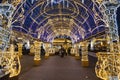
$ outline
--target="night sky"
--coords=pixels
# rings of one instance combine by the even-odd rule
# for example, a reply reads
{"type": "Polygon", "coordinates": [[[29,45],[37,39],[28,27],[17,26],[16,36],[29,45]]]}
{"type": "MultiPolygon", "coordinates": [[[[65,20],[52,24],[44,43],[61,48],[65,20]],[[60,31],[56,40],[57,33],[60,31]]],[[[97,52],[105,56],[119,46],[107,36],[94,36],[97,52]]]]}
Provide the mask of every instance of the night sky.
{"type": "Polygon", "coordinates": [[[117,11],[117,21],[119,34],[120,37],[120,6],[117,11]]]}

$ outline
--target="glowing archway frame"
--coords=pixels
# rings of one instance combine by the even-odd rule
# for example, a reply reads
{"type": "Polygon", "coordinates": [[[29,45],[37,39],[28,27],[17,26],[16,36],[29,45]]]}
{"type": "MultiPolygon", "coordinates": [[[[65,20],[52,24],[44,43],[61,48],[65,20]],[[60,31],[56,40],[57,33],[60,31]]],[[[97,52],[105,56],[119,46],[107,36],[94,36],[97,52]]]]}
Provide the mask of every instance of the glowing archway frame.
{"type": "MultiPolygon", "coordinates": [[[[71,37],[72,42],[74,43],[74,41],[79,39],[80,38],[75,35],[73,34],[75,33],[71,32],[72,29],[75,24],[76,26],[80,32],[80,33],[83,37],[84,39],[85,30],[81,27],[77,26],[77,25],[74,21],[73,19],[72,21],[72,19],[68,21],[67,18],[63,18],[64,20],[62,23],[65,23],[63,22],[68,23],[64,25],[64,26],[67,25],[67,27],[63,27],[63,24],[61,25],[60,23],[59,27],[57,27],[55,27],[57,23],[57,26],[58,26],[59,22],[59,19],[56,20],[55,18],[55,21],[50,19],[48,22],[49,23],[45,23],[47,24],[43,27],[45,28],[41,27],[37,30],[39,33],[39,38],[40,36],[41,35],[45,33],[43,32],[46,32],[50,30],[49,28],[52,27],[50,28],[54,31],[52,32],[46,37],[48,39],[46,40],[52,41],[56,36],[60,35],[64,35],[64,34],[71,37]],[[66,19],[67,21],[68,22],[65,21],[66,19]],[[56,22],[55,24],[53,23],[56,22]]],[[[77,32],[76,30],[75,34],[77,32]]]]}
{"type": "Polygon", "coordinates": [[[101,10],[103,13],[106,20],[107,25],[108,27],[108,31],[106,31],[106,39],[110,44],[109,43],[110,47],[109,45],[110,49],[110,52],[101,52],[97,53],[98,59],[98,61],[97,61],[95,69],[96,75],[102,79],[107,80],[105,79],[112,80],[110,79],[115,79],[119,80],[120,78],[120,69],[119,71],[120,66],[117,65],[120,65],[119,61],[120,55],[119,41],[118,30],[117,24],[116,21],[116,13],[117,7],[120,3],[120,1],[118,0],[110,0],[106,1],[102,0],[102,2],[98,2],[99,6],[100,9],[101,7],[101,10]]]}
{"type": "MultiPolygon", "coordinates": [[[[78,30],[83,39],[85,35],[85,30],[83,28],[77,25],[74,21],[73,19],[67,19],[67,18],[63,18],[63,21],[60,22],[59,18],[54,21],[54,20],[51,19],[48,21],[48,24],[50,24],[52,26],[53,31],[55,35],[54,36],[53,35],[51,37],[53,37],[53,40],[56,36],[58,36],[58,35],[66,35],[71,37],[73,44],[75,40],[78,40],[79,37],[77,37],[76,35],[74,35],[74,33],[72,32],[73,27],[76,26],[78,28],[78,30]],[[65,24],[63,25],[63,23],[65,24]],[[67,25],[66,27],[65,25],[67,25]],[[74,36],[72,36],[73,34],[74,36]],[[60,25],[59,24],[60,23],[60,25]],[[56,27],[56,26],[58,26],[56,27]],[[65,27],[64,27],[65,26],[65,27]],[[75,37],[76,37],[76,38],[75,37]],[[75,38],[75,39],[74,38],[75,38]]],[[[48,37],[50,36],[48,35],[48,37]]],[[[46,29],[46,28],[45,28],[46,29]]],[[[76,33],[76,32],[75,32],[76,33]]]]}
{"type": "MultiPolygon", "coordinates": [[[[3,44],[1,45],[0,46],[2,46],[2,51],[5,51],[7,46],[8,46],[10,39],[11,30],[10,32],[11,28],[11,22],[12,18],[11,18],[13,13],[14,7],[14,6],[8,3],[6,4],[2,4],[1,2],[0,7],[0,17],[1,15],[0,23],[1,21],[0,26],[0,36],[1,34],[0,41],[1,43],[0,44],[3,44]]],[[[1,50],[1,49],[0,48],[0,50],[1,50]]]]}
{"type": "MultiPolygon", "coordinates": [[[[75,12],[74,10],[75,13],[73,14],[72,15],[70,18],[75,20],[75,24],[76,22],[77,26],[81,26],[84,27],[85,31],[86,29],[85,38],[87,38],[89,36],[93,35],[103,28],[104,29],[106,25],[105,24],[103,19],[102,18],[101,13],[100,13],[97,15],[94,14],[97,12],[95,9],[93,10],[91,9],[93,8],[97,5],[95,5],[94,6],[93,2],[90,3],[93,4],[93,5],[90,5],[93,7],[91,8],[87,7],[89,6],[85,6],[87,5],[83,3],[86,1],[81,2],[73,1],[74,0],[69,0],[69,7],[71,3],[73,6],[74,4],[75,9],[74,7],[75,12]],[[87,15],[84,15],[80,14],[79,8],[83,9],[86,14],[87,15]],[[94,25],[93,27],[92,24],[89,23],[90,20],[88,19],[90,16],[91,18],[93,21],[91,21],[95,24],[94,25]],[[101,21],[104,24],[100,25],[101,21]],[[79,15],[79,17],[76,17],[76,15],[79,15]],[[79,19],[83,19],[83,21],[81,20],[79,19]],[[96,18],[94,21],[95,16],[96,18]],[[95,22],[96,21],[98,22],[95,22]]],[[[27,30],[28,30],[28,32],[32,35],[37,36],[36,29],[40,28],[42,26],[43,28],[46,23],[47,23],[48,19],[55,17],[60,17],[62,16],[60,15],[61,14],[52,15],[52,16],[47,14],[43,11],[41,13],[41,10],[35,8],[39,8],[38,7],[41,9],[46,7],[42,7],[47,5],[46,1],[38,1],[35,3],[34,1],[34,4],[28,5],[29,4],[25,4],[23,5],[29,6],[32,8],[27,8],[30,10],[26,10],[28,11],[23,14],[26,16],[24,19],[26,19],[25,22],[28,20],[26,18],[32,19],[31,20],[32,22],[30,23],[30,27],[27,27],[23,28],[27,30]],[[39,15],[36,15],[36,17],[32,15],[36,12],[35,11],[36,9],[39,13],[39,15]],[[31,29],[30,30],[34,30],[32,31],[29,31],[29,30],[29,28],[31,29]],[[41,19],[43,20],[38,20],[41,19]],[[34,27],[35,25],[35,29],[34,27]]],[[[75,35],[79,37],[81,36],[79,35],[80,33],[77,32],[75,35]]],[[[70,11],[69,8],[65,7],[64,6],[64,10],[65,8],[70,11]]],[[[65,14],[63,15],[62,15],[63,18],[65,16],[66,18],[65,14]]],[[[81,40],[81,38],[78,40],[76,41],[79,41],[81,40]]],[[[27,3],[31,4],[28,2],[27,2],[27,3]]],[[[25,8],[23,7],[22,7],[23,9],[25,8]]],[[[22,28],[21,31],[23,30],[22,28]]],[[[45,40],[48,41],[50,40],[45,40]]],[[[46,9],[42,9],[44,10],[46,9]]],[[[22,21],[24,21],[23,19],[22,21]]],[[[19,13],[18,14],[19,16],[19,13]]],[[[73,30],[74,32],[74,29],[73,30]]]]}
{"type": "Polygon", "coordinates": [[[7,44],[3,47],[3,51],[1,51],[0,55],[2,55],[2,57],[0,57],[1,61],[0,65],[1,64],[3,68],[3,70],[5,69],[5,73],[8,73],[6,72],[10,73],[10,77],[16,76],[20,73],[21,69],[21,67],[18,55],[16,54],[19,54],[14,52],[14,47],[12,43],[10,46],[10,51],[6,51],[6,47],[7,47],[9,43],[10,45],[10,39],[12,35],[11,31],[12,32],[11,26],[12,18],[13,13],[16,8],[16,6],[22,1],[18,0],[12,0],[12,2],[7,0],[3,0],[2,4],[1,2],[0,5],[0,14],[2,17],[0,21],[1,22],[2,22],[0,25],[0,30],[2,34],[1,33],[2,38],[1,42],[7,44]],[[4,61],[5,59],[6,61],[6,62],[4,61]],[[4,68],[5,66],[6,68],[4,68]]]}
{"type": "Polygon", "coordinates": [[[118,29],[116,18],[117,14],[116,16],[117,7],[118,8],[120,4],[120,1],[116,0],[112,0],[108,1],[101,0],[101,2],[98,2],[99,6],[99,8],[100,8],[105,20],[107,20],[104,22],[106,22],[108,29],[106,32],[106,38],[108,41],[108,42],[112,43],[110,44],[111,50],[111,52],[115,52],[119,53],[120,48],[118,47],[117,46],[118,50],[116,51],[114,51],[115,49],[113,41],[114,41],[118,44],[119,44],[119,40],[118,29]],[[109,36],[109,40],[108,38],[109,36]]]}

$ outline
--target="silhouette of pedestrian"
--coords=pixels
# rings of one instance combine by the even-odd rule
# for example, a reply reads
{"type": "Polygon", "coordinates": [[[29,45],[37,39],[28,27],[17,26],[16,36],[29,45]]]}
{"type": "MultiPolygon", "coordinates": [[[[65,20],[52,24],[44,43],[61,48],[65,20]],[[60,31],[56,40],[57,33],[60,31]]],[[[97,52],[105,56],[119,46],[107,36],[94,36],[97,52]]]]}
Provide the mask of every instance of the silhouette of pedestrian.
{"type": "Polygon", "coordinates": [[[61,46],[60,53],[61,57],[64,57],[65,51],[66,50],[62,47],[64,46],[61,46]]]}

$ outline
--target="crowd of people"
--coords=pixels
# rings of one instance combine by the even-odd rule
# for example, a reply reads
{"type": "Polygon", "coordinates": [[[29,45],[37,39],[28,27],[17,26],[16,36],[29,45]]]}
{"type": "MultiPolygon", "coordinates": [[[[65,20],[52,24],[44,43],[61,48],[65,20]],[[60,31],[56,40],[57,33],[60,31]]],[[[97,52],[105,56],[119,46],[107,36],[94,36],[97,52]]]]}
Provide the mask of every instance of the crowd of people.
{"type": "MultiPolygon", "coordinates": [[[[22,54],[24,55],[28,55],[30,52],[30,47],[26,44],[28,43],[24,43],[22,49],[22,54]]],[[[44,56],[45,54],[45,50],[42,45],[40,50],[41,56],[44,56]]],[[[18,51],[18,45],[16,43],[15,47],[15,51],[18,51]]]]}
{"type": "MultiPolygon", "coordinates": [[[[56,52],[55,51],[55,55],[58,55],[63,58],[65,55],[71,55],[71,48],[73,47],[69,47],[67,50],[61,45],[59,50],[56,52]]],[[[27,46],[27,42],[26,44],[25,42],[22,48],[22,54],[25,55],[29,55],[30,51],[30,47],[27,46]]],[[[41,56],[45,56],[46,51],[43,46],[39,46],[41,47],[40,51],[41,55],[40,53],[41,56]]],[[[15,51],[18,51],[18,45],[15,45],[15,51]]]]}
{"type": "Polygon", "coordinates": [[[62,57],[64,57],[64,56],[66,53],[66,51],[62,45],[61,48],[59,51],[59,55],[62,57]]]}
{"type": "Polygon", "coordinates": [[[73,47],[70,47],[66,50],[62,45],[61,48],[54,54],[61,56],[62,58],[66,55],[71,55],[71,48],[73,47]]]}

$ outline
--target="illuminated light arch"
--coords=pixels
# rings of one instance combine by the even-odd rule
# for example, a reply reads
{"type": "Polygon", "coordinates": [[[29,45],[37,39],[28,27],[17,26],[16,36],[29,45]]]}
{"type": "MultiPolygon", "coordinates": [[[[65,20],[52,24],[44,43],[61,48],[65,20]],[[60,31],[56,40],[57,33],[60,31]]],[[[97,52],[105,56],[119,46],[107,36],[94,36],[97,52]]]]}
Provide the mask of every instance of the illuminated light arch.
{"type": "Polygon", "coordinates": [[[56,3],[56,4],[61,2],[65,0],[51,0],[51,2],[56,3]]]}
{"type": "MultiPolygon", "coordinates": [[[[89,4],[85,2],[87,1],[81,2],[79,0],[79,2],[71,0],[69,0],[69,7],[66,6],[62,7],[62,10],[66,9],[64,10],[72,11],[68,8],[72,6],[73,6],[73,13],[69,16],[69,12],[62,11],[65,13],[67,14],[64,14],[58,12],[55,16],[54,14],[53,16],[54,12],[50,12],[52,10],[54,11],[59,10],[57,11],[61,10],[58,8],[52,9],[52,6],[51,9],[46,12],[44,12],[45,11],[46,11],[46,10],[42,8],[46,8],[43,6],[51,5],[45,1],[39,0],[35,2],[32,4],[27,0],[19,9],[24,9],[25,13],[23,13],[24,17],[22,21],[25,20],[23,24],[22,25],[24,29],[25,27],[25,30],[28,30],[29,34],[34,35],[33,37],[38,35],[38,33],[36,33],[38,29],[44,29],[45,31],[45,27],[48,21],[50,19],[64,17],[68,17],[74,20],[74,25],[70,26],[72,27],[71,32],[72,33],[73,33],[71,36],[75,35],[76,36],[80,39],[74,42],[76,42],[87,38],[91,36],[96,34],[97,33],[102,31],[105,30],[106,25],[104,20],[103,19],[103,15],[98,8],[100,7],[93,3],[92,0],[88,0],[92,2],[89,4]],[[83,36],[79,34],[83,33],[81,32],[83,31],[82,28],[84,29],[85,34],[83,36]],[[74,29],[77,30],[74,34],[74,31],[74,29]],[[25,7],[29,9],[26,10],[25,7]],[[81,11],[81,10],[84,12],[83,14],[81,11]],[[47,13],[51,13],[50,15],[47,13]],[[26,23],[28,22],[29,24],[26,23]],[[80,37],[82,36],[83,38],[80,37]],[[87,4],[89,5],[86,5],[87,4]],[[32,31],[29,31],[30,30],[32,31]]],[[[19,16],[16,19],[16,15],[20,15],[19,14],[19,10],[17,10],[18,12],[17,11],[14,15],[16,21],[12,21],[14,22],[13,25],[19,21],[17,20],[19,16]]],[[[43,32],[43,34],[41,34],[44,39],[44,33],[45,33],[46,36],[49,36],[50,33],[48,31],[48,33],[43,32]]],[[[62,2],[57,3],[55,4],[58,5],[59,7],[59,5],[63,6],[62,2]]],[[[54,34],[55,34],[53,30],[51,29],[53,33],[54,34]]],[[[49,25],[47,25],[47,26],[51,26],[49,25]]],[[[49,9],[48,6],[47,8],[49,9]]],[[[50,40],[45,40],[48,41],[50,40]]],[[[64,0],[66,1],[68,0],[64,0]]]]}

